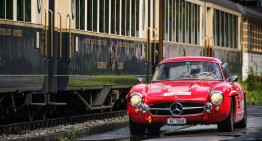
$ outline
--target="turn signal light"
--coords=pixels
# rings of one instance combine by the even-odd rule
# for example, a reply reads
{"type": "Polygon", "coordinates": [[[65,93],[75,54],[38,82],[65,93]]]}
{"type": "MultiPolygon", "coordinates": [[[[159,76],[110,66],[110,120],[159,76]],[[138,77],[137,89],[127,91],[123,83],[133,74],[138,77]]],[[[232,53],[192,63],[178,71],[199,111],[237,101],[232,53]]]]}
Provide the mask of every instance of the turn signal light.
{"type": "Polygon", "coordinates": [[[148,122],[151,123],[152,123],[152,117],[150,115],[148,118],[148,122]]]}
{"type": "Polygon", "coordinates": [[[135,111],[135,114],[138,114],[140,110],[139,109],[135,109],[134,113],[135,111]]]}
{"type": "Polygon", "coordinates": [[[215,107],[215,111],[218,112],[220,111],[220,108],[219,107],[215,107]]]}

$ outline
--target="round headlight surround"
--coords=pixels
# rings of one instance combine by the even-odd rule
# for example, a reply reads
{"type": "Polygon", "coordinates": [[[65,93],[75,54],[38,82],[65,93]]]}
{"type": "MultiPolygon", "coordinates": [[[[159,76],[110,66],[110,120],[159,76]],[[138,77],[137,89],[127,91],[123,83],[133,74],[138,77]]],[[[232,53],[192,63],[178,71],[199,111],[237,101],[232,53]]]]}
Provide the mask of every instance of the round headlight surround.
{"type": "Polygon", "coordinates": [[[224,96],[222,92],[220,91],[212,91],[210,97],[210,99],[211,103],[217,106],[221,105],[222,101],[223,103],[224,97],[224,96]]]}
{"type": "Polygon", "coordinates": [[[138,108],[141,104],[143,102],[143,98],[142,94],[138,93],[134,93],[130,95],[130,105],[131,105],[136,108],[138,108]]]}

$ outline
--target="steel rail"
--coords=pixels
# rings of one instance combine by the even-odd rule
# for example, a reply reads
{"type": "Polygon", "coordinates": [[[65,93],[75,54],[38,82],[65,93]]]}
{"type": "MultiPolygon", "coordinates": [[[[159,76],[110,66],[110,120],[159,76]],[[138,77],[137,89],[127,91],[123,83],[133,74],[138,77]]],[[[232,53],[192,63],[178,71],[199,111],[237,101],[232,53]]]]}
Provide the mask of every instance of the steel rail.
{"type": "Polygon", "coordinates": [[[116,111],[100,113],[95,113],[82,115],[78,115],[67,117],[62,117],[50,119],[43,120],[39,120],[28,122],[13,123],[4,125],[0,125],[0,135],[5,134],[15,134],[20,133],[24,131],[28,131],[37,129],[42,128],[47,128],[60,125],[70,124],[81,123],[91,120],[100,120],[102,119],[115,117],[124,116],[128,113],[127,112],[126,110],[122,110],[120,111],[116,111]]]}

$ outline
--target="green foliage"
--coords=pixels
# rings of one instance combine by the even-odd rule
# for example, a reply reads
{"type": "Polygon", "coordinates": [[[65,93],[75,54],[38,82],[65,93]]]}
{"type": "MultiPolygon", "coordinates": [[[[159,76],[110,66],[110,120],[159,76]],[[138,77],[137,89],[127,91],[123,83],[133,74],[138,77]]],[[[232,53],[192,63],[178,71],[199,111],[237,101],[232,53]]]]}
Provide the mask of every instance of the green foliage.
{"type": "Polygon", "coordinates": [[[257,75],[251,67],[250,70],[248,77],[246,81],[242,82],[242,85],[247,92],[247,104],[250,105],[262,105],[262,77],[257,75]]]}
{"type": "Polygon", "coordinates": [[[76,138],[76,133],[75,128],[71,128],[71,130],[68,137],[60,138],[59,141],[74,141],[76,138]]]}
{"type": "Polygon", "coordinates": [[[90,77],[86,79],[70,79],[69,84],[69,86],[79,86],[77,87],[84,86],[94,86],[111,84],[114,85],[132,85],[137,83],[137,78],[133,76],[134,77],[130,76],[93,76],[95,77],[90,77]]]}

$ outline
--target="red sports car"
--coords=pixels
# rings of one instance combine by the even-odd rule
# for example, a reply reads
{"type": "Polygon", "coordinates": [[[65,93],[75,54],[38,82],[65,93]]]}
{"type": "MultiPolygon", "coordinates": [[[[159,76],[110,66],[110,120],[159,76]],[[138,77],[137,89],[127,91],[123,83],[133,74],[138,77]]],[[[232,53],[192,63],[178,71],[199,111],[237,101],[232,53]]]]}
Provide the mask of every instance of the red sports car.
{"type": "Polygon", "coordinates": [[[152,80],[151,84],[139,84],[134,86],[126,96],[130,127],[130,134],[135,135],[144,134],[145,132],[154,133],[158,133],[162,125],[186,125],[209,124],[217,124],[218,131],[224,131],[231,132],[234,127],[245,128],[247,124],[246,105],[246,94],[241,85],[237,82],[239,77],[235,76],[231,76],[227,63],[222,63],[219,59],[208,57],[179,57],[177,58],[171,58],[163,60],[156,68],[152,80]]]}

